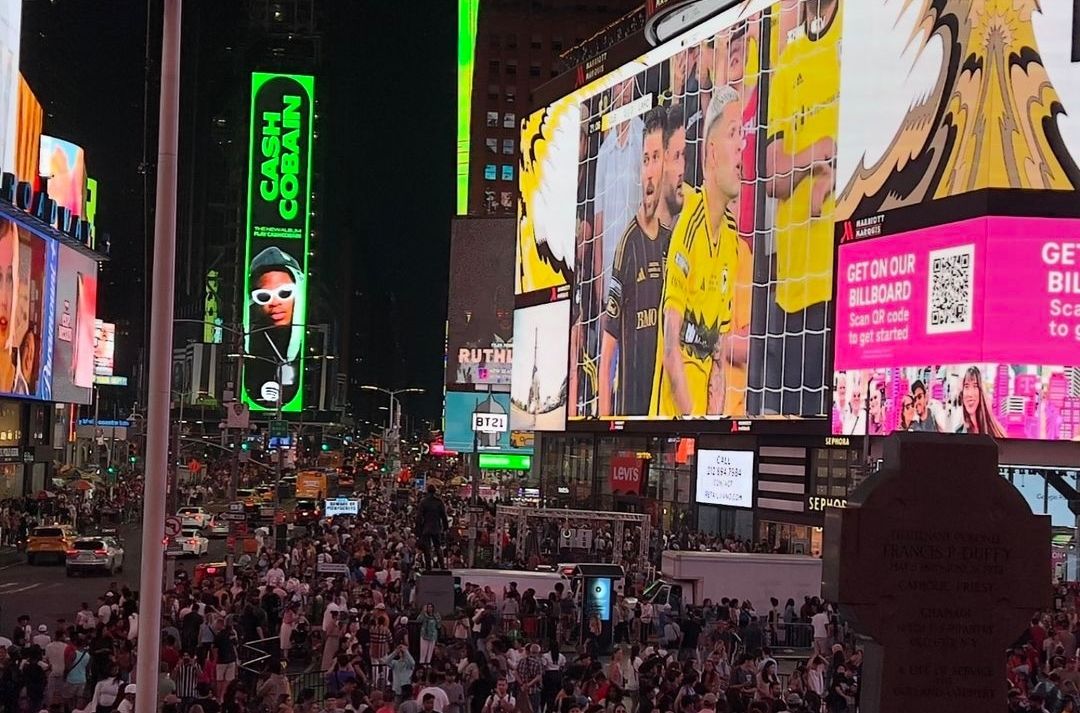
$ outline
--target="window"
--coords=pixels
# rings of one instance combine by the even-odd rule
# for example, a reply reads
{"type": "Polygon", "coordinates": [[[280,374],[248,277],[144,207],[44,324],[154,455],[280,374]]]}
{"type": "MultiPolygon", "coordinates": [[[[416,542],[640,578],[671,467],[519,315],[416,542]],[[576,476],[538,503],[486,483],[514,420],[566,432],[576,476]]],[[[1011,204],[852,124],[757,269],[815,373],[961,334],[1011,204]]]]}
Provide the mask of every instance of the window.
{"type": "Polygon", "coordinates": [[[514,166],[507,164],[503,164],[501,168],[501,179],[504,181],[510,181],[514,180],[514,166]]]}
{"type": "Polygon", "coordinates": [[[530,41],[530,46],[532,50],[538,50],[542,48],[542,37],[538,34],[533,34],[530,41]]]}
{"type": "Polygon", "coordinates": [[[486,214],[495,214],[497,209],[497,204],[494,190],[489,189],[484,189],[484,209],[486,214]]]}
{"type": "Polygon", "coordinates": [[[530,64],[529,72],[531,77],[539,78],[542,74],[541,66],[537,63],[530,64]]]}
{"type": "Polygon", "coordinates": [[[487,88],[487,95],[488,99],[494,101],[499,99],[499,86],[495,84],[489,84],[487,88]]]}
{"type": "Polygon", "coordinates": [[[516,88],[512,86],[508,86],[505,90],[505,99],[507,104],[514,104],[516,99],[516,88]]]}
{"type": "Polygon", "coordinates": [[[484,170],[484,176],[485,180],[496,180],[497,176],[497,170],[495,164],[486,164],[484,170]]]}
{"type": "Polygon", "coordinates": [[[500,207],[506,211],[512,211],[514,207],[513,194],[509,191],[502,191],[500,194],[500,207]]]}
{"type": "Polygon", "coordinates": [[[500,63],[498,59],[489,60],[488,65],[489,74],[497,74],[500,69],[500,63]]]}
{"type": "Polygon", "coordinates": [[[563,41],[561,36],[557,35],[552,37],[551,43],[551,47],[554,52],[561,52],[563,48],[563,41]]]}
{"type": "Polygon", "coordinates": [[[494,138],[488,138],[484,141],[488,151],[492,153],[498,153],[498,140],[494,138]]]}
{"type": "Polygon", "coordinates": [[[498,35],[493,33],[488,36],[488,44],[489,48],[495,49],[499,48],[501,44],[500,39],[498,35]]]}
{"type": "Polygon", "coordinates": [[[512,112],[508,112],[503,114],[503,128],[511,129],[516,128],[516,114],[512,112]]]}
{"type": "Polygon", "coordinates": [[[489,111],[486,114],[486,123],[487,127],[494,128],[498,128],[499,122],[499,112],[489,111]]]}
{"type": "Polygon", "coordinates": [[[516,76],[517,70],[517,62],[512,60],[506,63],[506,74],[509,76],[516,76]]]}
{"type": "Polygon", "coordinates": [[[502,153],[505,155],[513,155],[515,152],[515,141],[512,139],[503,139],[502,144],[502,153]]]}
{"type": "Polygon", "coordinates": [[[507,49],[517,49],[517,35],[512,33],[507,36],[505,45],[507,49]]]}

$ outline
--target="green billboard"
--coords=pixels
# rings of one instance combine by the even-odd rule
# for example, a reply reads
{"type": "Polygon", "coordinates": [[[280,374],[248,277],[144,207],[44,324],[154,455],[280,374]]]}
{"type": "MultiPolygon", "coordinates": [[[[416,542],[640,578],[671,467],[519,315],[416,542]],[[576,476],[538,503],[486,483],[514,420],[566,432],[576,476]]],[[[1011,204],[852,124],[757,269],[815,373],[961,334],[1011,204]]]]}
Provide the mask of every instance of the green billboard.
{"type": "Polygon", "coordinates": [[[311,164],[314,108],[314,77],[303,75],[252,73],[246,233],[244,334],[242,399],[254,411],[300,412],[303,405],[304,346],[306,329],[307,260],[310,231],[311,164]]]}

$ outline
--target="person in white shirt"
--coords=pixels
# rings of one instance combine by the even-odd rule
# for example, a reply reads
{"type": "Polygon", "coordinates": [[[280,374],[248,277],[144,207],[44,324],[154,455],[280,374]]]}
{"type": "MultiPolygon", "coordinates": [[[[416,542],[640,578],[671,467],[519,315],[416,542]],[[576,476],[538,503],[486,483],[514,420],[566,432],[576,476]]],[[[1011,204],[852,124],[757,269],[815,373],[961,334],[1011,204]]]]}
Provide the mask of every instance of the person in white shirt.
{"type": "Polygon", "coordinates": [[[442,675],[435,672],[432,672],[427,679],[427,685],[421,689],[416,697],[417,702],[422,703],[425,696],[431,694],[434,698],[434,710],[438,713],[443,713],[449,705],[449,698],[447,694],[440,686],[442,679],[442,675]]]}
{"type": "Polygon", "coordinates": [[[97,614],[97,618],[102,624],[107,626],[110,622],[112,617],[112,607],[106,602],[104,598],[98,598],[101,603],[98,609],[97,614]]]}
{"type": "Polygon", "coordinates": [[[48,643],[44,648],[44,657],[49,666],[46,701],[55,705],[61,705],[63,698],[64,677],[65,669],[65,653],[68,645],[62,630],[57,633],[56,639],[48,643]]]}
{"type": "Polygon", "coordinates": [[[37,632],[31,639],[31,643],[43,649],[53,640],[48,633],[48,625],[42,624],[37,627],[37,632]]]}
{"type": "Polygon", "coordinates": [[[81,631],[90,631],[96,628],[97,623],[97,619],[93,611],[90,609],[88,604],[84,602],[77,613],[75,619],[76,627],[81,631]]]}
{"type": "Polygon", "coordinates": [[[124,688],[124,695],[122,700],[117,707],[117,713],[133,713],[134,711],[136,692],[137,694],[137,688],[136,684],[127,684],[124,688]]]}
{"type": "Polygon", "coordinates": [[[266,572],[266,583],[268,587],[279,587],[285,584],[286,578],[284,571],[281,568],[279,563],[275,562],[273,566],[266,572]]]}
{"type": "Polygon", "coordinates": [[[811,618],[811,623],[813,630],[815,652],[821,655],[827,655],[829,651],[828,640],[828,633],[829,615],[823,608],[814,614],[811,618]]]}

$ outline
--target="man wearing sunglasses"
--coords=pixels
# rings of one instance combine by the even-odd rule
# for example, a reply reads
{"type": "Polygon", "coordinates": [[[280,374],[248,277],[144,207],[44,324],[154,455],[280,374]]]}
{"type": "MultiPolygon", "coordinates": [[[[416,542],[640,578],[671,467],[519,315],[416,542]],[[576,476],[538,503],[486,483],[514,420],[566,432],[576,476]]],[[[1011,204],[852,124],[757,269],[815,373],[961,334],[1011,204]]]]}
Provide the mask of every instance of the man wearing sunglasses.
{"type": "Polygon", "coordinates": [[[246,364],[245,379],[247,392],[257,400],[272,405],[280,398],[283,403],[290,403],[298,386],[296,363],[301,348],[304,328],[303,271],[297,260],[277,247],[268,247],[255,256],[250,267],[249,317],[250,331],[247,340],[249,353],[260,358],[246,364]]]}

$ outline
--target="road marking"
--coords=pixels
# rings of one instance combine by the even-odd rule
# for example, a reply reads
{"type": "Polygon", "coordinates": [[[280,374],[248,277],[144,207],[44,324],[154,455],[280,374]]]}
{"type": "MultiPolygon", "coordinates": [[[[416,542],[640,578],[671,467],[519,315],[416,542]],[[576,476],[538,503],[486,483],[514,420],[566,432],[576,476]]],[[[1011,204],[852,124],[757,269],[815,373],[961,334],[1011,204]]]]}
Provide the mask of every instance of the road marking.
{"type": "Polygon", "coordinates": [[[0,592],[0,595],[14,594],[23,592],[31,590],[38,587],[42,584],[40,583],[35,583],[16,589],[10,589],[6,591],[0,592]]]}

